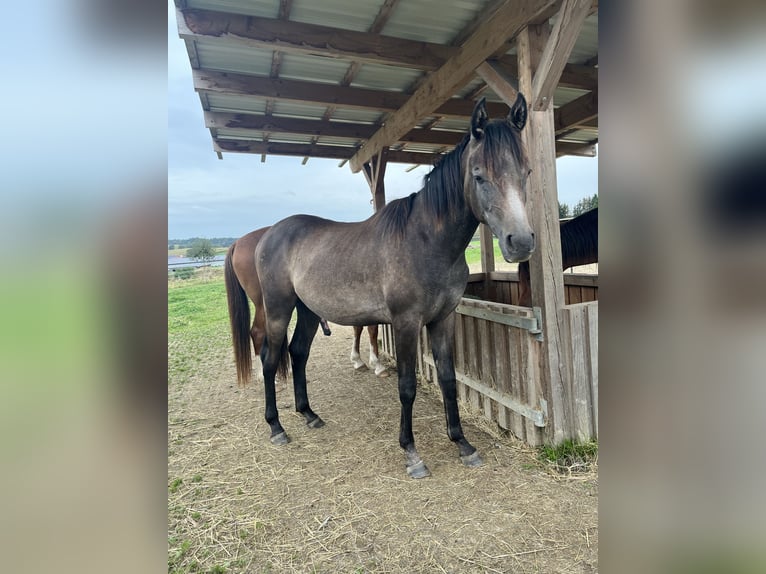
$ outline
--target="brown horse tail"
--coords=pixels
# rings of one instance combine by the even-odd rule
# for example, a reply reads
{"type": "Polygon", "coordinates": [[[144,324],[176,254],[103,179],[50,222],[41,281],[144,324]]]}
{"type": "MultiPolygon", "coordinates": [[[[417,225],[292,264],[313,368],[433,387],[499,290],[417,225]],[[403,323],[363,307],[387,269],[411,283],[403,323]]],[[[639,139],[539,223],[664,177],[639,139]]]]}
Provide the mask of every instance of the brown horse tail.
{"type": "Polygon", "coordinates": [[[232,338],[238,383],[241,387],[249,384],[252,366],[252,359],[250,347],[250,310],[247,296],[238,279],[233,269],[232,258],[236,242],[230,246],[225,259],[224,271],[232,338]]]}

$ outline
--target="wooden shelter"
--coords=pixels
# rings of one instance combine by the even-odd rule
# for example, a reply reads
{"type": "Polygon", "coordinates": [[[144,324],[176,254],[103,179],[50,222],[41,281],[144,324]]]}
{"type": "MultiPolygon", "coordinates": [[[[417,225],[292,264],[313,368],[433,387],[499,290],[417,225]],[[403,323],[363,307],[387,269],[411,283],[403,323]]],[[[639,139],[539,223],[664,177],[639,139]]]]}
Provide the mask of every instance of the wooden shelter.
{"type": "MultiPolygon", "coordinates": [[[[197,90],[216,153],[253,153],[265,161],[268,155],[332,158],[367,176],[376,210],[385,204],[384,176],[387,163],[431,164],[458,143],[467,130],[475,100],[487,97],[489,117],[505,116],[519,89],[529,101],[528,128],[523,131],[532,166],[531,222],[538,236],[538,248],[530,262],[533,309],[513,306],[512,277],[494,273],[491,231],[482,224],[482,273],[471,278],[469,291],[492,299],[484,306],[466,298],[457,311],[468,318],[491,321],[488,325],[458,322],[458,375],[464,398],[531,444],[597,437],[597,303],[566,304],[561,262],[555,159],[563,154],[593,156],[598,138],[598,0],[269,0],[175,0],[179,34],[186,44],[197,90]]],[[[422,345],[421,371],[430,378],[428,345],[422,345]]],[[[385,331],[384,347],[393,353],[389,331],[385,331]]]]}

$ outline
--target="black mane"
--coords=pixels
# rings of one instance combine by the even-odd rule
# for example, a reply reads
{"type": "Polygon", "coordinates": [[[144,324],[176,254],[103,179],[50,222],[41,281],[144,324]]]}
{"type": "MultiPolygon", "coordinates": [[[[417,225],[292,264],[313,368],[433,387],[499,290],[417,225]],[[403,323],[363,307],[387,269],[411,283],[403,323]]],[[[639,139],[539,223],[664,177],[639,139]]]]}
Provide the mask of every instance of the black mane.
{"type": "MultiPolygon", "coordinates": [[[[464,180],[462,156],[471,135],[467,134],[453,150],[442,156],[429,173],[424,176],[424,183],[422,189],[406,197],[391,201],[378,212],[377,219],[384,237],[402,237],[415,201],[420,202],[426,212],[434,221],[434,225],[439,226],[443,225],[449,215],[463,209],[465,203],[463,190],[464,180]]],[[[526,160],[521,143],[520,132],[504,120],[493,120],[485,126],[483,141],[483,152],[490,170],[494,169],[494,159],[509,149],[519,165],[526,165],[526,160]]]]}

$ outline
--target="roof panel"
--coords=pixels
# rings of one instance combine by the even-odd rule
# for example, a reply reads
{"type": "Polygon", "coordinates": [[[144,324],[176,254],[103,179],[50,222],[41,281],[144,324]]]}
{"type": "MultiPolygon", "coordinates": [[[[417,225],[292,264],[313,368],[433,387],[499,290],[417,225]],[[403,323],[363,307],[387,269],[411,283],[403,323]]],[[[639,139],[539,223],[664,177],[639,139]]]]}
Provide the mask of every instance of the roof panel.
{"type": "Polygon", "coordinates": [[[187,8],[212,10],[224,12],[236,13],[259,17],[274,18],[278,17],[280,4],[279,0],[186,0],[187,8]]]}
{"type": "Polygon", "coordinates": [[[411,87],[421,76],[422,72],[405,68],[376,64],[364,64],[359,71],[351,84],[352,87],[357,87],[391,91],[408,91],[411,87]]]}
{"type": "Polygon", "coordinates": [[[196,49],[201,67],[211,70],[268,76],[271,70],[272,50],[257,50],[234,44],[226,45],[214,42],[207,42],[203,40],[195,40],[196,49]]]}
{"type": "Polygon", "coordinates": [[[368,31],[373,23],[384,1],[380,0],[355,0],[350,2],[346,0],[322,0],[318,2],[314,0],[294,0],[290,13],[290,20],[307,23],[358,31],[368,31]]]}
{"type": "Polygon", "coordinates": [[[338,84],[343,78],[350,65],[348,61],[327,57],[289,54],[284,53],[282,57],[282,62],[280,68],[280,78],[317,82],[321,83],[338,84]]]}
{"type": "Polygon", "coordinates": [[[262,99],[251,98],[242,96],[236,96],[212,93],[207,93],[207,99],[210,107],[210,111],[216,111],[236,113],[254,113],[265,114],[266,100],[262,99]]]}
{"type": "Polygon", "coordinates": [[[488,1],[452,0],[420,0],[416,2],[400,2],[383,29],[382,33],[386,35],[420,41],[444,44],[450,44],[464,27],[470,23],[479,12],[483,10],[488,1]]]}

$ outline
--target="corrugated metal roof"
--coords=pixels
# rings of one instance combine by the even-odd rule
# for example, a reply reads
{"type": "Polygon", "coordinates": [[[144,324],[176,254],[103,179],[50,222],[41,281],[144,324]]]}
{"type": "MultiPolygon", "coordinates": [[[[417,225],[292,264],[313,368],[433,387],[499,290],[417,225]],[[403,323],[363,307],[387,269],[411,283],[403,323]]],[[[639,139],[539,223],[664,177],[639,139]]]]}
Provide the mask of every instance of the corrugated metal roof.
{"type": "MultiPolygon", "coordinates": [[[[349,78],[352,62],[346,55],[353,50],[354,40],[344,45],[344,52],[324,57],[322,39],[313,37],[306,40],[311,49],[303,50],[298,39],[289,38],[286,51],[277,51],[281,45],[259,47],[236,39],[208,38],[198,34],[186,40],[193,66],[214,72],[232,73],[271,80],[257,88],[258,95],[238,88],[237,78],[220,89],[215,78],[209,88],[203,85],[199,99],[208,111],[265,115],[267,111],[277,117],[318,121],[324,118],[363,126],[380,125],[430,73],[404,66],[373,62],[376,48],[364,48],[370,51],[349,78]],[[338,96],[328,98],[326,86],[338,86],[338,96]],[[386,104],[377,104],[386,94],[401,95],[400,99],[386,100],[386,104]],[[313,98],[312,83],[322,88],[322,97],[313,98]],[[283,89],[282,80],[293,82],[283,89]]],[[[176,0],[177,4],[193,9],[208,10],[268,19],[274,22],[274,29],[279,31],[280,6],[287,7],[288,21],[366,33],[387,5],[386,0],[294,0],[285,4],[277,0],[176,0]]],[[[467,30],[473,30],[483,11],[497,5],[497,0],[401,0],[388,14],[379,34],[411,41],[452,46],[457,38],[464,42],[467,30]]],[[[442,131],[464,132],[468,129],[471,104],[464,100],[486,97],[489,102],[502,102],[501,98],[475,74],[452,95],[454,103],[467,104],[465,116],[425,117],[414,122],[417,126],[442,131]]],[[[594,65],[598,54],[598,11],[586,19],[568,61],[573,64],[594,65]]],[[[264,136],[261,130],[220,128],[211,130],[213,137],[259,141],[264,136]]],[[[591,143],[598,141],[598,128],[577,129],[571,132],[562,131],[559,141],[591,143]]],[[[554,106],[561,107],[588,93],[587,89],[558,87],[554,95],[554,106]]],[[[320,136],[318,144],[348,147],[354,151],[360,141],[327,133],[320,136]]],[[[445,150],[445,146],[420,142],[407,142],[403,149],[427,154],[445,150]]],[[[301,134],[273,134],[269,141],[289,143],[309,143],[313,137],[301,134]]],[[[327,38],[326,47],[345,42],[342,35],[327,38]]],[[[513,54],[515,49],[511,41],[507,54],[513,54]]],[[[240,20],[239,26],[251,24],[240,20]]]]}

